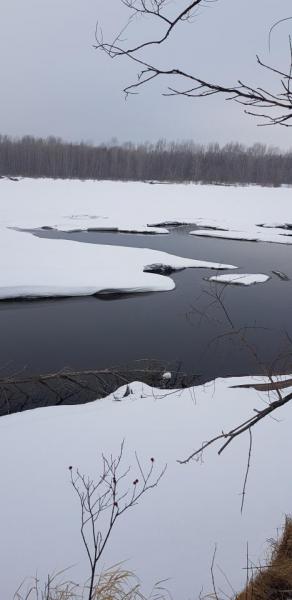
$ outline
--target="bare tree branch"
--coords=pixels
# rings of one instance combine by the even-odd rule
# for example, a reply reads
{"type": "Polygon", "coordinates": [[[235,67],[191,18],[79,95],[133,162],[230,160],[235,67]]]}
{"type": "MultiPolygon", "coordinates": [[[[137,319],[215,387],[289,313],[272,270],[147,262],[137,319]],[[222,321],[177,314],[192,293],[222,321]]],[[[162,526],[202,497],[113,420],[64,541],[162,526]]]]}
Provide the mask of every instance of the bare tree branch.
{"type": "Polygon", "coordinates": [[[252,429],[255,426],[264,418],[272,414],[272,413],[292,400],[292,392],[280,399],[270,403],[268,405],[265,409],[259,411],[255,409],[256,414],[232,429],[228,432],[222,432],[211,439],[203,443],[198,449],[185,459],[177,461],[181,464],[186,464],[192,460],[200,456],[204,450],[218,441],[224,441],[223,445],[219,448],[218,454],[220,455],[226,448],[236,438],[245,432],[252,429]]]}
{"type": "Polygon", "coordinates": [[[102,32],[100,38],[98,35],[98,23],[95,31],[96,49],[101,49],[107,52],[111,58],[118,56],[127,55],[130,57],[141,50],[150,46],[163,44],[170,35],[173,29],[177,26],[179,22],[185,21],[189,21],[192,15],[192,11],[200,4],[215,2],[217,0],[194,0],[186,5],[173,19],[167,17],[163,12],[164,9],[168,4],[166,0],[121,0],[121,3],[132,12],[126,24],[111,43],[104,43],[102,32]],[[166,31],[157,39],[147,41],[138,45],[125,49],[117,47],[117,42],[121,42],[121,36],[129,26],[133,19],[137,15],[151,16],[156,18],[166,24],[166,31]]]}
{"type": "MultiPolygon", "coordinates": [[[[292,62],[291,41],[289,37],[289,65],[287,70],[281,70],[271,65],[266,64],[257,56],[258,65],[276,76],[278,80],[278,91],[269,91],[260,86],[255,87],[243,82],[239,79],[236,85],[223,85],[219,83],[209,81],[195,74],[186,72],[177,68],[163,69],[147,61],[143,52],[150,46],[160,46],[164,44],[178,25],[185,21],[190,21],[195,9],[200,5],[205,6],[207,2],[213,2],[217,0],[195,0],[186,4],[172,19],[167,13],[168,3],[164,0],[121,0],[122,3],[131,13],[128,21],[121,31],[111,42],[105,41],[102,30],[98,34],[98,26],[96,30],[96,43],[94,47],[102,51],[111,58],[115,58],[124,56],[136,63],[140,70],[137,77],[137,81],[128,85],[124,89],[126,97],[130,94],[136,94],[140,89],[155,79],[163,77],[178,79],[182,83],[179,87],[171,85],[163,95],[170,96],[182,96],[192,98],[205,97],[217,94],[224,95],[227,100],[232,100],[246,107],[245,113],[262,119],[260,126],[275,124],[287,127],[292,125],[292,96],[291,92],[292,62]],[[156,39],[151,38],[138,44],[126,47],[123,42],[122,35],[136,16],[150,17],[163,25],[164,29],[160,37],[156,39]],[[277,114],[273,114],[276,108],[277,114]]],[[[291,19],[288,17],[277,22],[270,28],[269,37],[269,45],[271,41],[271,35],[275,27],[281,23],[291,19]]]]}
{"type": "Polygon", "coordinates": [[[241,511],[241,515],[243,511],[245,498],[246,492],[247,481],[250,468],[251,457],[252,449],[252,433],[251,429],[248,430],[249,434],[249,448],[247,465],[244,482],[242,494],[241,511]]]}
{"type": "MultiPolygon", "coordinates": [[[[231,284],[227,283],[220,290],[216,284],[211,291],[206,291],[212,300],[209,306],[218,305],[222,311],[230,329],[231,330],[222,335],[234,335],[238,337],[241,345],[247,348],[256,363],[267,378],[268,382],[256,384],[246,384],[234,387],[253,388],[259,391],[269,393],[273,391],[277,399],[271,402],[268,396],[268,401],[263,410],[254,409],[254,414],[247,419],[230,430],[226,432],[222,431],[210,439],[202,443],[200,447],[183,460],[177,460],[181,464],[186,464],[194,459],[199,460],[202,456],[204,450],[218,442],[221,442],[218,452],[219,455],[239,436],[248,431],[250,436],[250,441],[246,473],[243,488],[241,510],[243,509],[247,480],[250,467],[251,454],[252,450],[252,428],[259,424],[263,419],[271,415],[280,408],[292,400],[292,392],[283,396],[283,390],[292,387],[292,382],[291,377],[283,381],[277,381],[272,374],[274,370],[270,370],[260,358],[256,348],[249,341],[246,336],[246,330],[251,329],[247,327],[237,328],[225,304],[223,293],[231,284]]],[[[202,313],[202,317],[206,316],[206,313],[202,313]]]]}

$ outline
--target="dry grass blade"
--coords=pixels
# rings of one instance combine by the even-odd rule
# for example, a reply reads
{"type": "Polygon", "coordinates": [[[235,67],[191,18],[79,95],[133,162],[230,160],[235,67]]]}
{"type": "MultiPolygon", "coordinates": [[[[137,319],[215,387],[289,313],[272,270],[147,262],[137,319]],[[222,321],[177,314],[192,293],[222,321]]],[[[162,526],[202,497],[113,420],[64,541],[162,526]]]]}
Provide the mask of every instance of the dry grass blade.
{"type": "Polygon", "coordinates": [[[288,600],[292,598],[292,518],[286,517],[285,523],[282,535],[278,541],[272,541],[272,550],[270,559],[265,567],[259,567],[249,581],[246,587],[241,593],[237,595],[235,600],[288,600]]]}
{"type": "Polygon", "coordinates": [[[94,587],[92,598],[94,600],[132,600],[145,599],[140,589],[140,584],[131,571],[121,569],[120,565],[116,565],[111,568],[101,573],[94,587]]]}
{"type": "MultiPolygon", "coordinates": [[[[92,600],[147,600],[141,590],[141,584],[135,575],[130,571],[122,568],[120,564],[117,564],[98,575],[94,584],[91,596],[92,600]]],[[[18,589],[14,596],[14,600],[87,600],[88,596],[88,586],[79,586],[70,582],[59,582],[54,583],[55,577],[49,577],[42,588],[37,577],[34,578],[28,588],[24,589],[24,584],[18,589]]],[[[169,595],[159,582],[154,588],[149,599],[163,600],[169,595]]]]}

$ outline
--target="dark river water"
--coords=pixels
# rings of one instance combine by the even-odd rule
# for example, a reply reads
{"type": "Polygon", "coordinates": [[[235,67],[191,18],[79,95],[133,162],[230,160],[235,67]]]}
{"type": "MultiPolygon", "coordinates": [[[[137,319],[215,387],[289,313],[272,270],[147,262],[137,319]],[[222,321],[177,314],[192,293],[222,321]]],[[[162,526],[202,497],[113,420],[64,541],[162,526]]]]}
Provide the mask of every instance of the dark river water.
{"type": "Polygon", "coordinates": [[[0,302],[0,323],[1,329],[0,362],[2,375],[21,373],[45,373],[57,371],[66,367],[73,370],[93,369],[129,364],[138,359],[155,359],[180,364],[183,371],[195,377],[199,383],[221,376],[240,375],[264,372],[267,367],[276,372],[290,369],[292,343],[292,283],[279,278],[271,271],[282,271],[292,278],[292,248],[284,245],[197,238],[188,234],[190,228],[180,227],[173,229],[169,235],[145,235],[110,233],[65,233],[50,231],[38,231],[37,236],[77,240],[81,242],[153,248],[186,257],[235,264],[241,272],[266,273],[272,277],[267,283],[245,287],[213,285],[203,279],[215,273],[205,269],[188,269],[172,275],[177,289],[169,292],[121,296],[108,299],[93,297],[52,300],[0,302]]]}

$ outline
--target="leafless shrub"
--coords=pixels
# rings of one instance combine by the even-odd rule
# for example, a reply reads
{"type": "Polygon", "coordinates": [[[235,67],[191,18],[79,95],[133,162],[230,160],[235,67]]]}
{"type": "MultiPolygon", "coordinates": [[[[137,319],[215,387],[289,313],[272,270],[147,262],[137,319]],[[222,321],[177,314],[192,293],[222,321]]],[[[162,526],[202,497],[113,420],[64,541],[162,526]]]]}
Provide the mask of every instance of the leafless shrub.
{"type": "Polygon", "coordinates": [[[124,448],[124,443],[122,443],[119,455],[107,457],[102,454],[102,463],[101,474],[96,481],[69,466],[72,486],[79,500],[81,512],[81,535],[90,566],[90,575],[88,595],[88,600],[93,600],[97,566],[111,535],[116,523],[123,514],[136,505],[143,495],[157,486],[165,472],[166,466],[156,475],[155,460],[152,456],[149,460],[149,467],[143,468],[136,453],[136,465],[137,471],[133,477],[130,467],[124,468],[122,463],[124,448]]]}
{"type": "MultiPolygon", "coordinates": [[[[143,496],[158,485],[166,470],[166,466],[157,472],[155,458],[151,457],[146,468],[142,466],[137,454],[135,454],[136,472],[132,475],[131,467],[124,468],[123,461],[124,443],[122,443],[118,456],[108,456],[102,455],[102,461],[100,474],[96,480],[83,474],[77,469],[69,467],[71,484],[79,500],[81,516],[80,532],[90,567],[90,575],[88,580],[82,587],[71,581],[62,581],[65,570],[49,577],[43,586],[37,576],[28,585],[24,581],[14,595],[14,600],[142,600],[146,600],[141,591],[140,583],[131,572],[118,565],[100,573],[97,572],[98,563],[108,543],[116,523],[123,514],[134,507],[143,496]]],[[[154,586],[151,598],[162,600],[166,594],[162,584],[158,583],[154,586]]]]}

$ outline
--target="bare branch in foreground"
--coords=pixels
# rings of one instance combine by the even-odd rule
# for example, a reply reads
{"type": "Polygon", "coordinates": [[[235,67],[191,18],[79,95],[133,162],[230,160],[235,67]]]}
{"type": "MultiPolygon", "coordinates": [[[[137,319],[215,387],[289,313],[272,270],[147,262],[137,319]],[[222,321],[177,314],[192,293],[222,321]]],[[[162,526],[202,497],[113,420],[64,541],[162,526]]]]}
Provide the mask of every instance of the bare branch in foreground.
{"type": "Polygon", "coordinates": [[[190,456],[183,460],[177,460],[181,464],[186,464],[195,458],[200,457],[204,450],[215,443],[215,442],[224,440],[224,442],[219,449],[218,454],[220,455],[230,443],[234,441],[234,439],[255,426],[264,418],[272,414],[272,413],[292,400],[292,392],[280,399],[270,403],[266,408],[260,411],[255,409],[256,414],[245,421],[228,432],[222,432],[216,436],[202,444],[200,448],[193,452],[190,456]]]}
{"type": "Polygon", "coordinates": [[[250,428],[249,431],[249,437],[250,439],[249,444],[249,448],[247,465],[244,482],[243,487],[242,495],[241,510],[241,515],[243,512],[244,504],[246,492],[247,481],[250,468],[251,457],[252,449],[252,433],[250,428]]]}
{"type": "MultiPolygon", "coordinates": [[[[263,392],[274,392],[277,398],[275,401],[268,401],[264,409],[260,410],[254,408],[254,414],[243,422],[236,426],[228,432],[222,431],[212,438],[202,443],[200,447],[183,460],[177,460],[181,464],[186,464],[194,459],[200,460],[204,451],[210,446],[218,442],[222,442],[218,452],[219,456],[224,451],[226,447],[238,437],[248,431],[250,436],[250,443],[248,456],[247,467],[243,488],[241,510],[242,511],[244,502],[248,473],[249,474],[252,445],[252,428],[265,418],[274,414],[273,413],[286,404],[292,399],[292,392],[283,396],[283,390],[292,387],[292,382],[291,377],[283,381],[277,381],[272,374],[272,371],[268,369],[260,358],[256,349],[249,341],[246,336],[246,328],[237,328],[232,317],[229,312],[224,301],[223,293],[230,285],[229,283],[220,288],[215,285],[214,289],[206,292],[212,299],[210,306],[218,305],[222,311],[227,322],[229,329],[225,335],[234,335],[238,337],[241,345],[247,348],[256,363],[267,378],[269,382],[256,384],[257,383],[239,385],[234,387],[251,388],[263,392]]],[[[202,318],[207,316],[207,312],[201,314],[202,318]]]]}
{"type": "MultiPolygon", "coordinates": [[[[193,73],[187,72],[175,67],[164,69],[148,61],[144,53],[150,46],[162,46],[181,22],[190,21],[199,5],[204,6],[215,0],[197,0],[186,3],[183,9],[178,11],[175,16],[170,17],[167,0],[121,0],[122,4],[131,12],[127,23],[112,41],[105,41],[102,30],[98,32],[97,26],[95,35],[96,41],[94,48],[102,51],[110,58],[126,57],[135,63],[139,69],[136,82],[126,86],[124,90],[126,97],[130,94],[136,94],[138,90],[157,78],[165,77],[179,80],[180,86],[172,85],[168,86],[168,91],[163,95],[170,96],[182,96],[192,98],[205,97],[218,94],[223,95],[228,100],[234,101],[244,106],[245,113],[262,119],[259,125],[279,125],[287,127],[291,126],[292,112],[292,95],[291,91],[292,75],[292,53],[291,40],[289,36],[289,64],[287,69],[280,69],[274,66],[266,64],[257,56],[257,64],[277,77],[278,90],[266,89],[262,86],[255,86],[247,84],[239,78],[235,85],[227,85],[207,80],[193,73]],[[134,19],[134,17],[149,17],[163,26],[163,31],[159,37],[153,39],[151,35],[147,40],[132,46],[126,46],[122,36],[134,19]]],[[[270,45],[272,30],[282,22],[291,19],[287,18],[279,21],[270,28],[269,39],[270,45]]]]}
{"type": "Polygon", "coordinates": [[[177,14],[172,18],[165,13],[165,9],[168,5],[167,0],[121,0],[121,3],[131,12],[128,20],[121,30],[115,37],[113,41],[109,43],[104,43],[102,31],[98,32],[98,22],[96,26],[95,33],[96,44],[94,48],[103,50],[112,58],[119,56],[126,55],[131,58],[138,52],[150,46],[163,44],[170,35],[173,29],[177,26],[179,22],[186,21],[190,21],[194,10],[200,5],[211,3],[217,0],[192,0],[192,2],[187,2],[182,10],[179,10],[177,14]],[[131,47],[125,48],[120,48],[116,45],[123,41],[122,36],[132,21],[137,16],[149,16],[161,22],[165,27],[165,31],[156,39],[151,39],[131,47]]]}

